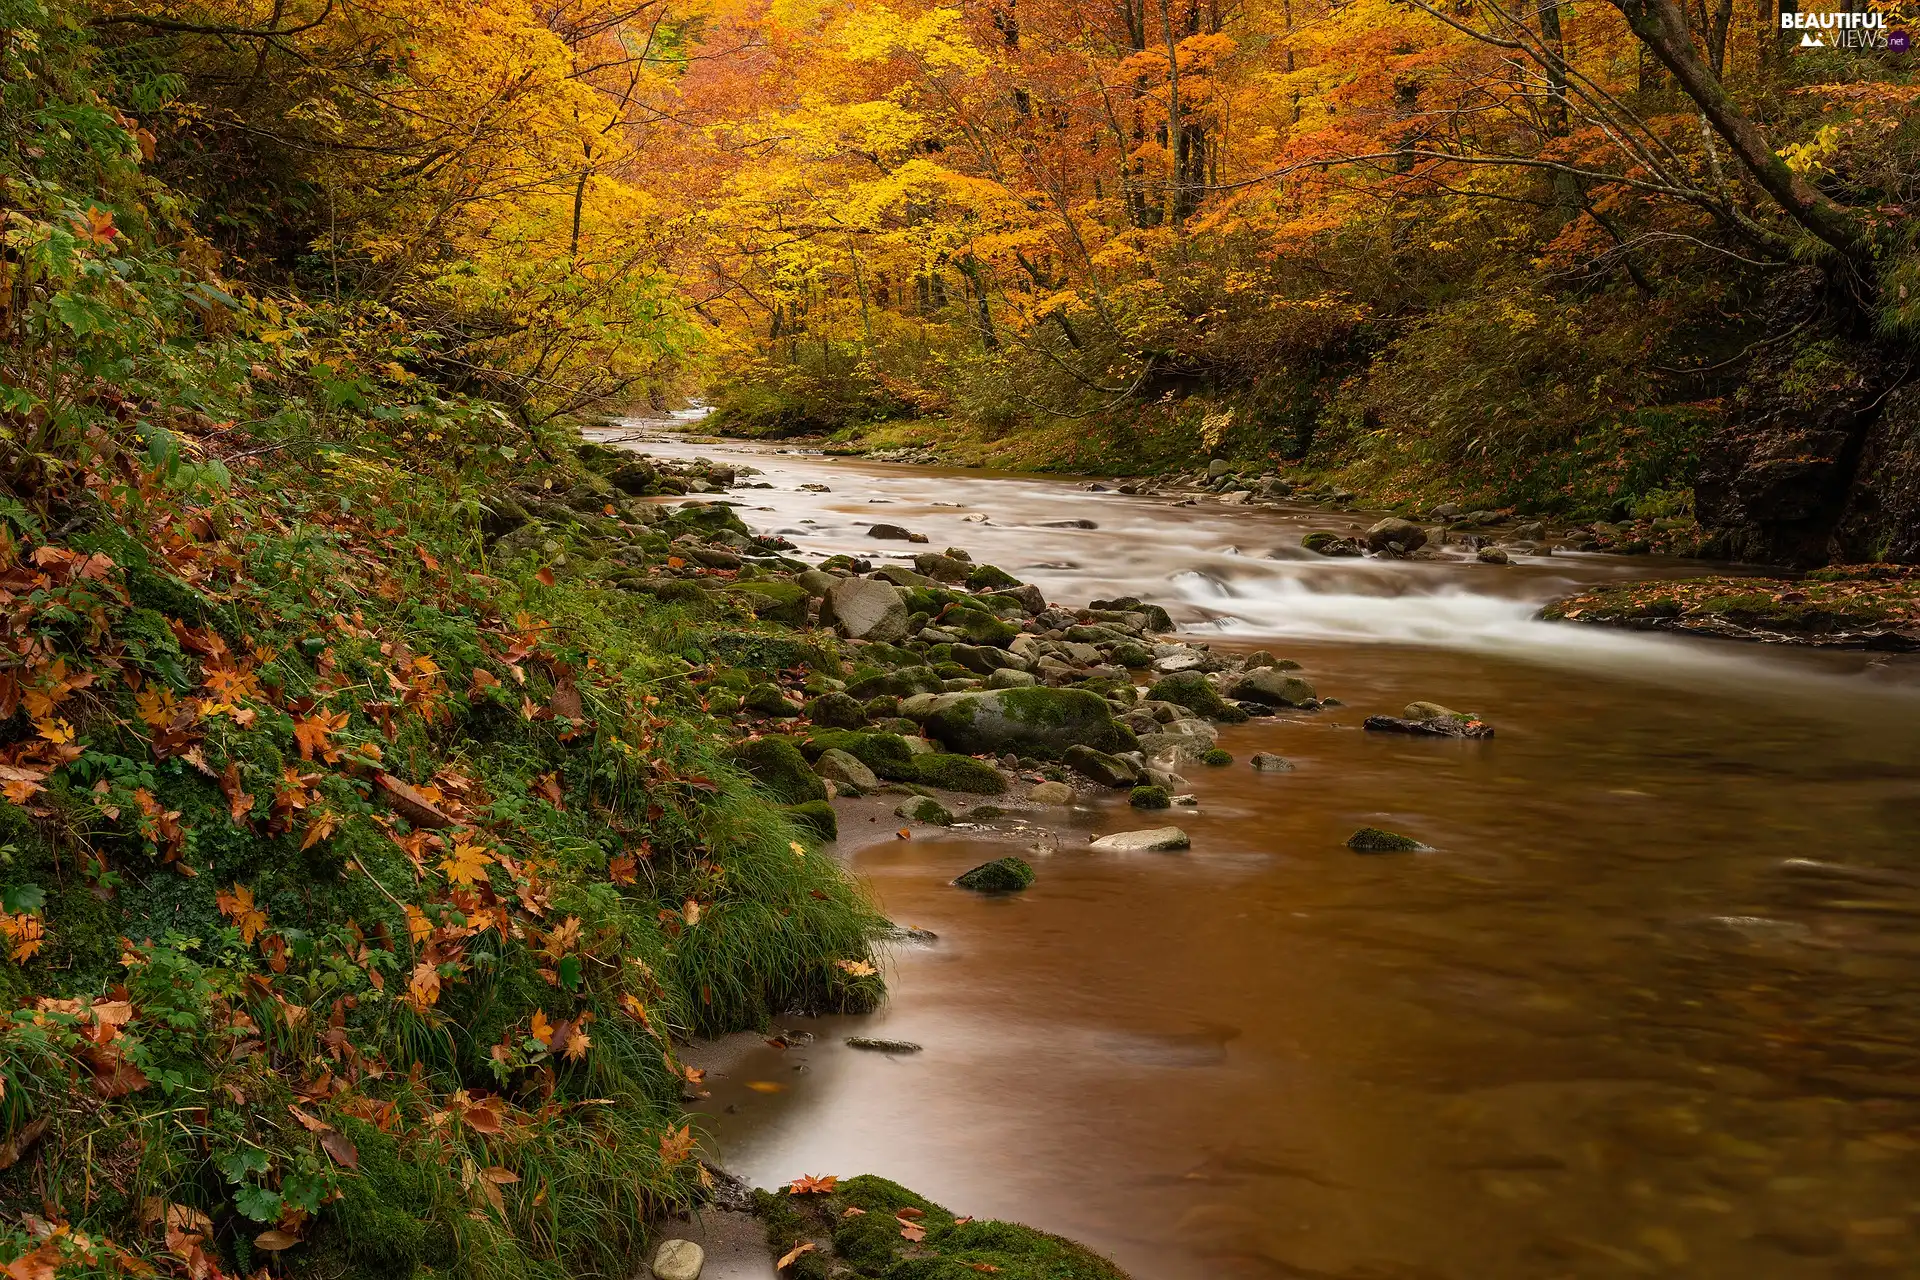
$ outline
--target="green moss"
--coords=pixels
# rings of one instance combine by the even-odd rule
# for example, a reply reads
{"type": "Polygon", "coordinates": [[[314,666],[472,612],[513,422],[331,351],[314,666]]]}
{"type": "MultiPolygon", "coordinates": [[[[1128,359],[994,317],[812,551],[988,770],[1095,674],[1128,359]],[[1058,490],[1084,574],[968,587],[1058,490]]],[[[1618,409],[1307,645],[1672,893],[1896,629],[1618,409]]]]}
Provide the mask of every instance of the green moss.
{"type": "Polygon", "coordinates": [[[1021,580],[990,564],[982,564],[972,570],[966,577],[966,586],[976,591],[994,591],[1016,588],[1022,585],[1021,580]]]}
{"type": "Polygon", "coordinates": [[[747,710],[762,715],[781,718],[792,717],[798,715],[798,708],[788,701],[778,686],[771,684],[757,684],[748,689],[743,698],[742,706],[747,710]]]}
{"type": "Polygon", "coordinates": [[[832,1195],[795,1197],[786,1192],[756,1195],[756,1209],[767,1226],[769,1246],[783,1253],[804,1239],[830,1240],[832,1257],[803,1254],[789,1274],[812,1280],[839,1274],[875,1280],[975,1280],[984,1273],[1012,1280],[1128,1280],[1125,1274],[1107,1260],[1070,1241],[1023,1225],[992,1220],[958,1220],[950,1210],[887,1179],[865,1175],[843,1181],[832,1195]],[[909,1243],[901,1234],[901,1221],[915,1221],[925,1233],[922,1241],[909,1243]]]}
{"type": "Polygon", "coordinates": [[[785,810],[795,821],[823,842],[831,843],[838,839],[837,814],[829,801],[815,800],[796,805],[787,806],[785,810]]]}
{"type": "Polygon", "coordinates": [[[1129,804],[1138,809],[1155,810],[1170,808],[1171,799],[1165,788],[1157,785],[1147,785],[1133,788],[1129,796],[1129,804]]]}
{"type": "Polygon", "coordinates": [[[913,757],[911,764],[912,779],[928,786],[946,790],[985,795],[998,795],[1007,792],[1007,785],[1003,776],[989,764],[968,756],[949,754],[931,753],[913,757]]]}
{"type": "Polygon", "coordinates": [[[912,781],[916,776],[913,763],[915,758],[904,737],[893,733],[840,730],[825,730],[812,732],[801,744],[801,750],[807,759],[816,759],[828,749],[840,749],[854,756],[880,777],[893,781],[912,781]]]}
{"type": "Polygon", "coordinates": [[[1174,703],[1209,719],[1237,722],[1247,719],[1245,713],[1226,701],[1205,675],[1196,671],[1185,671],[1163,677],[1149,689],[1149,699],[1174,703]]]}
{"type": "MultiPolygon", "coordinates": [[[[858,729],[867,722],[868,712],[859,699],[843,692],[826,692],[806,703],[806,714],[815,725],[825,728],[858,729]]],[[[886,714],[897,711],[897,698],[886,714]]]]}
{"type": "Polygon", "coordinates": [[[1033,883],[1035,875],[1030,864],[1016,857],[1006,857],[979,865],[957,877],[953,884],[959,887],[980,893],[1005,893],[1022,891],[1033,883]]]}
{"type": "Polygon", "coordinates": [[[1082,744],[1106,751],[1130,750],[1133,736],[1112,720],[1111,709],[1103,698],[1084,690],[1030,687],[967,696],[927,717],[925,728],[931,737],[964,754],[998,754],[1010,749],[1020,755],[1056,760],[1071,745],[1082,744]]]}
{"type": "Polygon", "coordinates": [[[796,626],[804,626],[807,622],[810,597],[804,588],[792,583],[776,581],[753,580],[735,583],[731,590],[745,600],[756,616],[766,620],[796,626]]]}
{"type": "Polygon", "coordinates": [[[1234,761],[1232,754],[1221,748],[1212,748],[1203,753],[1200,757],[1200,763],[1214,767],[1221,767],[1230,766],[1234,761]]]}
{"type": "Polygon", "coordinates": [[[791,739],[779,736],[769,736],[739,744],[732,752],[733,759],[766,791],[785,805],[826,799],[825,783],[812,771],[803,755],[791,739]]]}

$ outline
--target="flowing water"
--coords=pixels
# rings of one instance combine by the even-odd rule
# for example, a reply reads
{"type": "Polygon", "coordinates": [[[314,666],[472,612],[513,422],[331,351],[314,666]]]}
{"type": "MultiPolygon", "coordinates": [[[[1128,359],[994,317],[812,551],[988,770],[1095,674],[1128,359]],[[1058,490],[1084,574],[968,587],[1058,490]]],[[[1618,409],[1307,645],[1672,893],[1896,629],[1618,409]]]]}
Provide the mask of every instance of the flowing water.
{"type": "Polygon", "coordinates": [[[735,491],[747,521],[817,552],[900,553],[863,535],[868,521],[898,522],[1038,583],[1060,603],[1127,593],[1166,604],[1191,639],[1290,656],[1340,709],[1222,728],[1236,767],[1188,770],[1201,807],[1176,818],[1194,839],[1190,854],[1091,855],[1085,837],[1145,824],[1119,800],[1075,810],[1025,895],[986,901],[947,886],[957,872],[1008,850],[964,831],[900,842],[884,824],[843,832],[842,852],[891,917],[939,935],[891,957],[891,1003],[873,1017],[788,1020],[819,1035],[807,1046],[756,1048],[711,1083],[711,1128],[727,1162],[762,1186],[805,1174],[885,1173],[962,1212],[1018,1219],[1089,1243],[1144,1280],[1226,1277],[1512,1280],[1558,1277],[1893,1277],[1920,1273],[1920,663],[1870,654],[1798,652],[1544,624],[1531,619],[1540,602],[1586,583],[1689,567],[1588,555],[1519,563],[1331,561],[1298,552],[1299,535],[1358,517],[1091,493],[1066,482],[677,441],[641,443],[648,452],[751,462],[772,489],[735,491]],[[1499,731],[1487,742],[1424,741],[1361,733],[1360,719],[1423,698],[1483,714],[1499,731]],[[1433,853],[1364,858],[1341,843],[1369,823],[1416,835],[1433,853]],[[844,1048],[852,1032],[918,1041],[925,1052],[899,1057],[844,1048]],[[1293,774],[1256,774],[1243,762],[1260,749],[1294,760],[1293,774]]]}

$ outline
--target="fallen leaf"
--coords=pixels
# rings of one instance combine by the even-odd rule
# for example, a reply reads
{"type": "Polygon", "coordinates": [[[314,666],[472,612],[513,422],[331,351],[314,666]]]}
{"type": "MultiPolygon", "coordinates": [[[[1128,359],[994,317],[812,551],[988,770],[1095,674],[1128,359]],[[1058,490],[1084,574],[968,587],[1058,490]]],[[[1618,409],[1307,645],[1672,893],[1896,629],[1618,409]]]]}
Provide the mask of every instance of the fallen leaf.
{"type": "Polygon", "coordinates": [[[924,1218],[924,1211],[910,1206],[899,1209],[896,1213],[897,1218],[913,1220],[924,1218]]]}
{"type": "Polygon", "coordinates": [[[253,1239],[254,1247],[271,1252],[283,1251],[292,1247],[300,1242],[298,1238],[278,1229],[270,1229],[262,1232],[253,1239]]]}
{"type": "Polygon", "coordinates": [[[810,1241],[803,1241],[795,1246],[780,1258],[776,1264],[776,1270],[784,1270],[796,1260],[802,1256],[816,1250],[816,1245],[810,1241]]]}
{"type": "Polygon", "coordinates": [[[785,1091],[787,1086],[778,1082],[764,1081],[746,1081],[746,1087],[755,1092],[765,1094],[773,1094],[785,1091]]]}
{"type": "Polygon", "coordinates": [[[550,568],[543,567],[535,575],[537,580],[546,586],[551,587],[556,586],[556,580],[555,576],[550,568]]]}
{"type": "Polygon", "coordinates": [[[925,1238],[925,1229],[917,1224],[896,1218],[900,1225],[900,1236],[910,1242],[919,1242],[925,1238]]]}
{"type": "Polygon", "coordinates": [[[896,831],[896,838],[902,840],[911,840],[911,829],[903,828],[896,831]]]}
{"type": "Polygon", "coordinates": [[[337,1131],[330,1131],[321,1138],[321,1148],[336,1162],[349,1170],[357,1170],[359,1157],[356,1146],[346,1135],[337,1131]]]}
{"type": "Polygon", "coordinates": [[[791,1181],[788,1188],[791,1195],[824,1194],[833,1192],[837,1185],[837,1175],[804,1175],[791,1181]]]}

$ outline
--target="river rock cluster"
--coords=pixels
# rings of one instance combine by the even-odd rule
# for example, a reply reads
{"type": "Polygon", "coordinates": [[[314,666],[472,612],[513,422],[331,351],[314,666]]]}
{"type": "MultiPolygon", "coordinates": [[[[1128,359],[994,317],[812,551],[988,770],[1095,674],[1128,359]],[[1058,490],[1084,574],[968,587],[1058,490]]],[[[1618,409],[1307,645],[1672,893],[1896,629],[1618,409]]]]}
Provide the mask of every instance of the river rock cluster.
{"type": "Polygon", "coordinates": [[[1143,809],[1192,802],[1181,768],[1221,761],[1216,725],[1276,714],[1311,713],[1326,704],[1294,663],[1265,652],[1233,656],[1169,638],[1174,624],[1161,607],[1126,596],[1071,609],[1048,603],[1039,589],[957,547],[919,550],[915,531],[881,525],[873,558],[837,555],[815,564],[795,558],[787,540],[753,533],[724,493],[761,483],[752,468],[697,460],[679,464],[589,443],[581,452],[593,474],[567,492],[509,490],[482,499],[493,550],[504,558],[521,555],[672,604],[692,604],[785,628],[713,632],[707,667],[686,673],[712,707],[729,713],[740,735],[735,760],[826,836],[833,833],[832,795],[903,794],[895,813],[907,821],[945,826],[959,817],[932,792],[997,797],[1019,790],[1025,805],[1070,804],[1079,788],[1121,790],[1143,809]]]}

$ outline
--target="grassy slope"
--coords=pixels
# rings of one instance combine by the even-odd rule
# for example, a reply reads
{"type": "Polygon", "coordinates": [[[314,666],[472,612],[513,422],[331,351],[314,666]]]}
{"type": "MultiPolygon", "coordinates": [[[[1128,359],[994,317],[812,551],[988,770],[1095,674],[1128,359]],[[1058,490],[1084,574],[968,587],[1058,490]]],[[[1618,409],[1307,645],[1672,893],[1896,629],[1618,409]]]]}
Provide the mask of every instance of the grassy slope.
{"type": "Polygon", "coordinates": [[[297,1275],[624,1275],[649,1211],[689,1196],[698,1172],[677,1121],[673,1035],[746,1027],[788,1006],[866,1007],[879,989],[863,972],[875,919],[830,859],[717,757],[721,737],[683,677],[717,622],[601,583],[577,551],[496,564],[486,553],[475,490],[508,470],[537,486],[569,475],[501,460],[422,466],[419,451],[369,432],[342,450],[214,430],[134,454],[134,433],[102,434],[83,480],[44,514],[18,509],[0,541],[0,585],[10,644],[0,680],[0,750],[11,799],[0,807],[11,957],[0,968],[13,1013],[0,1041],[8,1133],[0,1206],[63,1219],[93,1243],[14,1228],[6,1252],[208,1254],[249,1272],[274,1248],[297,1275]]]}

